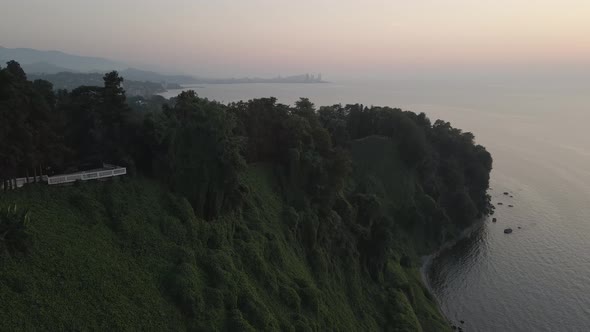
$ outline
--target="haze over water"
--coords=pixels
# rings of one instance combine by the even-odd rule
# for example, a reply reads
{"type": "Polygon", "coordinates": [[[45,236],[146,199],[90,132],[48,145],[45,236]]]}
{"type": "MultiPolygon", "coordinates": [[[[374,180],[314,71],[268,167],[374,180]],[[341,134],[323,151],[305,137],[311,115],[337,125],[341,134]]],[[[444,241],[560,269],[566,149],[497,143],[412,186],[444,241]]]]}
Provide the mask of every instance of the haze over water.
{"type": "MultiPolygon", "coordinates": [[[[496,210],[497,224],[487,220],[468,237],[437,257],[428,271],[430,285],[447,317],[455,323],[465,319],[464,330],[470,331],[590,331],[590,149],[588,130],[590,105],[589,85],[583,82],[535,81],[505,84],[500,82],[450,81],[366,81],[362,82],[339,82],[331,84],[273,84],[200,85],[194,88],[200,96],[226,102],[273,96],[277,97],[279,102],[292,104],[300,97],[307,97],[318,106],[339,103],[357,103],[397,107],[416,112],[424,112],[433,120],[441,118],[464,130],[474,132],[477,141],[490,151],[494,159],[490,193],[494,203],[503,202],[496,210]],[[508,226],[515,230],[508,236],[502,232],[508,226]],[[508,191],[513,197],[505,196],[508,191]]],[[[180,91],[169,91],[166,96],[175,96],[180,91]]]]}
{"type": "MultiPolygon", "coordinates": [[[[111,58],[142,69],[210,77],[273,76],[313,72],[335,77],[333,84],[270,84],[202,85],[193,87],[199,95],[224,102],[274,96],[282,103],[292,104],[300,97],[310,98],[317,106],[353,103],[389,106],[425,113],[433,120],[440,118],[475,134],[477,142],[487,147],[494,159],[490,193],[495,203],[502,202],[496,211],[497,224],[487,220],[469,237],[437,257],[428,271],[430,284],[448,318],[455,322],[465,320],[465,330],[488,331],[590,331],[590,136],[588,132],[590,101],[588,73],[590,66],[590,0],[502,0],[490,1],[448,0],[396,1],[310,0],[288,1],[266,0],[235,1],[173,0],[80,1],[68,0],[3,0],[0,12],[0,47],[27,47],[111,58]],[[435,78],[439,80],[371,81],[338,81],[339,77],[394,78],[435,78]],[[525,73],[542,73],[535,79],[500,78],[525,73]],[[495,79],[450,80],[455,77],[495,77],[495,79]],[[515,230],[510,236],[502,232],[507,226],[515,230]]],[[[169,91],[165,97],[176,96],[180,91],[169,91]]]]}

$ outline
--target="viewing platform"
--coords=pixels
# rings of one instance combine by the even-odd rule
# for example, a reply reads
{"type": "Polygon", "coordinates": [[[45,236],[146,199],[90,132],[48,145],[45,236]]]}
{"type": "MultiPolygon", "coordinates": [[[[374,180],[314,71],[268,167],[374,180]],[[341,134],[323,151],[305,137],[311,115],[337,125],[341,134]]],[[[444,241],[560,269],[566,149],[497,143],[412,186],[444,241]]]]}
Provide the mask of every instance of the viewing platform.
{"type": "MultiPolygon", "coordinates": [[[[119,176],[127,175],[127,168],[108,164],[104,164],[102,168],[100,168],[72,173],[49,176],[45,175],[34,177],[28,177],[12,179],[12,181],[8,188],[12,188],[15,189],[20,188],[29,183],[46,183],[49,185],[60,185],[73,183],[77,181],[104,180],[119,176]]],[[[4,183],[0,183],[0,190],[4,190],[4,183]]]]}
{"type": "Polygon", "coordinates": [[[85,171],[74,173],[57,175],[55,176],[47,177],[47,183],[50,185],[54,185],[72,183],[78,181],[98,180],[110,178],[124,175],[128,174],[126,168],[113,165],[105,164],[102,168],[85,171]]]}

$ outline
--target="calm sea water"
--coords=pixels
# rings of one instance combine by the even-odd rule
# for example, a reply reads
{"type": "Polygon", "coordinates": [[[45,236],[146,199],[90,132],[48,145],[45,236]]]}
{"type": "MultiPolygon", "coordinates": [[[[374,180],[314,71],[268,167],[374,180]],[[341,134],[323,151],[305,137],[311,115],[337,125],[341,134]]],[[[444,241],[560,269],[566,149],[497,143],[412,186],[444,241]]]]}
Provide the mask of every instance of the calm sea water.
{"type": "MultiPolygon", "coordinates": [[[[432,120],[443,118],[455,126],[475,133],[477,142],[487,147],[495,159],[490,191],[494,203],[503,202],[496,212],[497,223],[486,220],[466,238],[435,257],[426,272],[428,282],[446,316],[453,322],[464,320],[464,331],[590,331],[590,92],[590,85],[560,81],[510,83],[490,82],[401,81],[395,82],[346,82],[327,84],[277,84],[201,85],[194,88],[200,96],[225,102],[272,96],[289,105],[300,97],[308,97],[317,105],[356,103],[397,107],[427,114],[432,120]],[[508,226],[515,231],[508,235],[502,232],[508,226]],[[502,192],[508,192],[514,197],[505,196],[502,192]]],[[[167,97],[176,95],[180,91],[169,91],[167,97]]]]}

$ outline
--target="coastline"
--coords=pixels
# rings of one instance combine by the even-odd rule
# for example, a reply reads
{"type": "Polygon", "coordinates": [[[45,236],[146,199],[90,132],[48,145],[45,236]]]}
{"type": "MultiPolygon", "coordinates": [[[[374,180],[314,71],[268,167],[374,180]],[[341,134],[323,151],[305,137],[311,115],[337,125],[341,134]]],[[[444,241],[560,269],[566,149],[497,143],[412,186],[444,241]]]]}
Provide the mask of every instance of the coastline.
{"type": "Polygon", "coordinates": [[[421,257],[421,265],[419,269],[422,283],[434,299],[441,315],[446,319],[450,326],[458,326],[446,314],[442,309],[439,298],[433,290],[429,277],[429,273],[433,262],[439,255],[456,245],[460,241],[471,236],[472,233],[484,225],[486,220],[490,217],[486,216],[479,219],[472,225],[462,231],[459,236],[452,240],[447,241],[440,246],[435,252],[421,257]]]}

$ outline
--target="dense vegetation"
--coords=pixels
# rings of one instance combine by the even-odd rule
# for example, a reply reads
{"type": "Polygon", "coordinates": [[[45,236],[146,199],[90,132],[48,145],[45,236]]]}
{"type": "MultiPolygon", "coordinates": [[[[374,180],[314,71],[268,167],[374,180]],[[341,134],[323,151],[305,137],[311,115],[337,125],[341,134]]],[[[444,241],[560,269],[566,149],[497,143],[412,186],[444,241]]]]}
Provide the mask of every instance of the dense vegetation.
{"type": "MultiPolygon", "coordinates": [[[[103,74],[97,73],[84,73],[60,72],[53,74],[44,74],[28,75],[31,80],[45,80],[51,82],[55,89],[60,89],[72,90],[80,86],[86,86],[103,85],[103,74]]],[[[146,81],[125,80],[124,85],[127,96],[135,96],[148,97],[166,91],[168,84],[156,82],[146,81]]],[[[171,85],[171,88],[180,88],[180,85],[171,85]]]]}
{"type": "Polygon", "coordinates": [[[83,183],[68,187],[29,186],[0,195],[0,231],[5,230],[0,255],[0,326],[4,329],[20,329],[38,326],[49,329],[141,329],[337,331],[363,330],[428,331],[449,330],[434,301],[419,280],[419,256],[433,250],[489,211],[488,180],[493,160],[483,147],[475,144],[472,133],[464,133],[439,120],[432,124],[426,116],[391,108],[356,105],[316,107],[306,98],[291,106],[279,104],[273,97],[226,105],[200,98],[192,91],[184,92],[161,106],[139,110],[129,107],[117,72],[105,74],[103,87],[81,87],[56,93],[47,81],[29,81],[17,63],[11,62],[0,73],[0,176],[8,189],[12,178],[41,171],[64,170],[96,161],[126,165],[133,176],[115,182],[83,183]]]}

